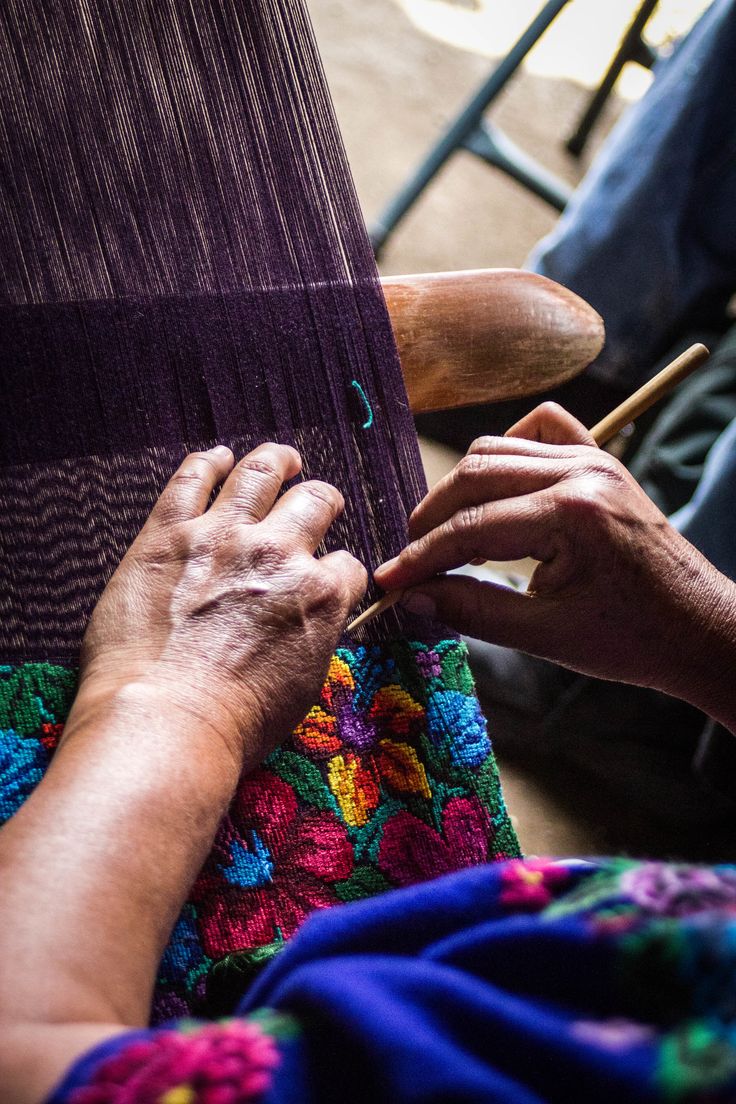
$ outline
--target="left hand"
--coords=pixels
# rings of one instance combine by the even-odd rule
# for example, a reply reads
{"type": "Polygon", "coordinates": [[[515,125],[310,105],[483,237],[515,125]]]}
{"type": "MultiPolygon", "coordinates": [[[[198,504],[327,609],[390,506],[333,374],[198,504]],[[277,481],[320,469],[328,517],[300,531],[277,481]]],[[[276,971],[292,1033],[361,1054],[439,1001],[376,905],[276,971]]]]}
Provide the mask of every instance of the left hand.
{"type": "Polygon", "coordinates": [[[93,614],[83,643],[81,688],[70,722],[76,719],[86,704],[121,694],[182,718],[182,732],[193,725],[220,737],[239,767],[253,766],[292,731],[317,696],[330,658],[348,614],[364,593],[367,576],[363,566],[344,550],[317,558],[315,552],[344,505],[340,491],[315,479],[297,484],[277,501],[283,483],[298,474],[302,460],[293,448],[269,443],[260,446],[236,464],[227,447],[189,455],[167,485],[147,522],[105,590],[93,614]],[[220,493],[208,510],[211,495],[222,482],[220,493]]]}

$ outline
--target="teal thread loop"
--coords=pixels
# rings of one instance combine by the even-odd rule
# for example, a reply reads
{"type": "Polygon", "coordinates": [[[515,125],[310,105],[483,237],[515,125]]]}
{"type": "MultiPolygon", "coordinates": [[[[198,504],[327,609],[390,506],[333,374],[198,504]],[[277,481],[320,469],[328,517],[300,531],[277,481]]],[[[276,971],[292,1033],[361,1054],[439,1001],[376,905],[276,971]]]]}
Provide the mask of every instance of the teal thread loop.
{"type": "Polygon", "coordinates": [[[372,426],[374,418],[373,411],[363,388],[357,380],[353,380],[352,385],[357,391],[363,402],[367,418],[361,428],[365,430],[368,429],[372,426]]]}

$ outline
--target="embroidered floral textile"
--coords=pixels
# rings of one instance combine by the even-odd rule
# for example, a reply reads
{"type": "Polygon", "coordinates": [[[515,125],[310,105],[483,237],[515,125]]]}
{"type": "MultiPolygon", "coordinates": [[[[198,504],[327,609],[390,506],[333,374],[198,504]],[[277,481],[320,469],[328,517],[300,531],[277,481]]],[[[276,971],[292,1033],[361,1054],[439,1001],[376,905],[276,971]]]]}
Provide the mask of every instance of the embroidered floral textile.
{"type": "MultiPolygon", "coordinates": [[[[340,648],[334,656],[320,698],[286,744],[275,751],[257,771],[243,778],[207,861],[176,926],[161,964],[155,999],[155,1022],[201,1009],[213,964],[236,952],[252,952],[287,941],[310,912],[487,861],[517,855],[519,849],[502,799],[496,766],[462,643],[450,638],[432,646],[402,641],[380,647],[340,648]]],[[[0,668],[0,820],[10,817],[39,781],[55,748],[75,690],[75,672],[46,663],[0,668]]]]}

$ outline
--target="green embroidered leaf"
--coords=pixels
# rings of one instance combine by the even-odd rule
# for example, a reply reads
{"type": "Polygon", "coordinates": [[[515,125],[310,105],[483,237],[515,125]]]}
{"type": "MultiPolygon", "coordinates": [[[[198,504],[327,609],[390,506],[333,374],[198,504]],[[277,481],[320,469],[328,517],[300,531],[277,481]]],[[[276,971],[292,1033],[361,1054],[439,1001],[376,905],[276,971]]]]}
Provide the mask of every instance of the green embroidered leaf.
{"type": "Polygon", "coordinates": [[[502,800],[501,793],[501,783],[495,759],[492,752],[474,774],[470,774],[466,777],[466,781],[485,806],[494,811],[502,800]]]}
{"type": "Polygon", "coordinates": [[[379,871],[372,866],[364,865],[357,865],[349,879],[336,883],[334,887],[339,899],[346,902],[359,900],[385,891],[390,888],[390,885],[379,871]]]}
{"type": "Polygon", "coordinates": [[[444,689],[456,690],[467,695],[475,695],[475,686],[468,660],[467,648],[463,643],[455,641],[444,641],[435,649],[442,655],[442,680],[444,689]]]}
{"type": "Polygon", "coordinates": [[[66,720],[76,691],[78,676],[77,670],[45,663],[29,663],[13,667],[0,667],[0,730],[14,729],[20,736],[28,736],[38,733],[44,723],[62,723],[66,720]]]}
{"type": "Polygon", "coordinates": [[[329,810],[342,817],[336,801],[318,767],[303,756],[289,750],[281,748],[271,754],[266,761],[265,766],[274,771],[278,776],[291,785],[299,797],[308,804],[320,810],[329,810]]]}
{"type": "Polygon", "coordinates": [[[386,821],[391,817],[405,808],[404,802],[395,798],[388,798],[380,805],[366,825],[356,830],[350,830],[350,837],[353,843],[356,862],[366,861],[376,863],[386,821]]]}

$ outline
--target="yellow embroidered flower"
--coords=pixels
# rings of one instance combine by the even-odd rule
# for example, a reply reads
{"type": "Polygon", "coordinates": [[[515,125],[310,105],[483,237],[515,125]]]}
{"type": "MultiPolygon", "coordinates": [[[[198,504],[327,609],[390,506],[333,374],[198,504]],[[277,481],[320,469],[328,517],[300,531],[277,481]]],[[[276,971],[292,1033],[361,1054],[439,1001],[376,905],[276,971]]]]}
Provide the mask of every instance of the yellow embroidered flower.
{"type": "Polygon", "coordinates": [[[379,801],[380,791],[373,772],[367,768],[356,755],[349,752],[344,755],[336,755],[328,763],[328,781],[331,789],[340,806],[345,822],[352,827],[361,827],[366,823],[379,801]]]}
{"type": "Polygon", "coordinates": [[[353,674],[348,664],[336,655],[333,655],[328,669],[327,682],[337,683],[352,689],[356,688],[353,674]]]}
{"type": "Polygon", "coordinates": [[[166,1091],[163,1095],[159,1097],[159,1104],[195,1104],[198,1095],[190,1085],[181,1084],[166,1091]]]}
{"type": "Polygon", "coordinates": [[[374,696],[370,711],[370,715],[379,728],[387,728],[392,733],[398,735],[407,735],[413,727],[422,722],[426,711],[408,692],[398,685],[392,684],[378,690],[374,696]]]}
{"type": "Polygon", "coordinates": [[[396,789],[403,792],[418,794],[426,798],[432,797],[424,765],[419,761],[416,750],[407,744],[384,739],[380,741],[380,753],[378,759],[379,773],[396,789]]]}

